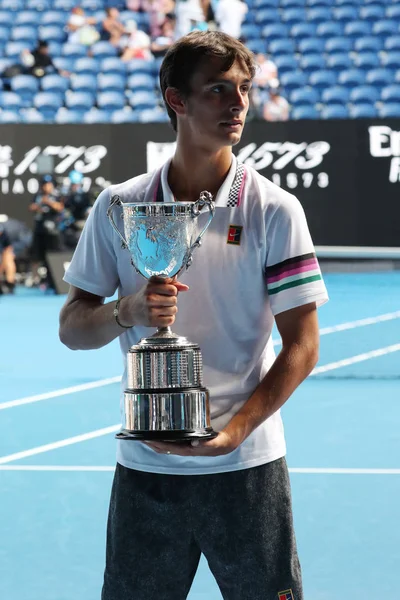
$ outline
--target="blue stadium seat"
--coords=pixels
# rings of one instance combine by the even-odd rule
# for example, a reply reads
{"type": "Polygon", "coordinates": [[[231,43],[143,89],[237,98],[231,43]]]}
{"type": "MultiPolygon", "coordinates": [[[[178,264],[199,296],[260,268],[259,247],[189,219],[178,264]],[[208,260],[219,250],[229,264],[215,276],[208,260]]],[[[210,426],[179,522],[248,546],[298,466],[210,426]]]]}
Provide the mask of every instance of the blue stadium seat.
{"type": "Polygon", "coordinates": [[[336,104],[332,105],[325,105],[321,110],[320,117],[325,120],[334,119],[345,119],[349,118],[349,112],[346,106],[336,104]]]}
{"type": "Polygon", "coordinates": [[[9,25],[13,26],[18,25],[38,26],[40,22],[41,18],[41,14],[37,11],[29,10],[24,10],[14,15],[14,21],[9,25]]]}
{"type": "Polygon", "coordinates": [[[398,51],[388,51],[383,61],[383,64],[384,68],[389,69],[395,70],[400,69],[400,50],[396,50],[398,51]]]}
{"type": "MultiPolygon", "coordinates": [[[[81,0],[80,5],[86,12],[102,10],[104,8],[104,4],[103,0],[81,0]]],[[[114,4],[115,7],[115,1],[113,4],[114,4]]]]}
{"type": "Polygon", "coordinates": [[[393,76],[392,72],[388,69],[382,68],[374,69],[367,72],[366,78],[366,82],[369,84],[382,87],[389,85],[393,82],[393,76]]]}
{"type": "Polygon", "coordinates": [[[400,85],[398,84],[392,84],[382,89],[381,94],[381,100],[386,103],[400,103],[400,85]]]}
{"type": "Polygon", "coordinates": [[[0,10],[6,10],[14,12],[18,12],[24,10],[24,4],[23,0],[0,0],[0,10]]]}
{"type": "Polygon", "coordinates": [[[83,122],[87,124],[100,123],[109,123],[111,120],[112,112],[114,111],[108,110],[104,110],[93,107],[90,111],[85,112],[83,116],[83,122]]]}
{"type": "Polygon", "coordinates": [[[15,111],[9,110],[2,110],[4,111],[0,111],[0,123],[7,124],[20,123],[21,121],[21,117],[20,113],[15,111]]]}
{"type": "Polygon", "coordinates": [[[358,9],[354,6],[338,6],[333,9],[333,15],[335,20],[339,22],[347,23],[348,22],[352,22],[358,20],[359,13],[358,9]]]}
{"type": "Polygon", "coordinates": [[[335,53],[337,54],[332,54],[327,57],[327,67],[336,71],[340,71],[352,68],[353,62],[348,53],[335,53]]]}
{"type": "Polygon", "coordinates": [[[300,66],[302,71],[306,73],[310,73],[315,71],[324,70],[326,67],[326,62],[324,56],[320,54],[310,54],[301,57],[300,62],[300,66]]]}
{"type": "Polygon", "coordinates": [[[354,48],[355,52],[380,52],[383,48],[383,40],[379,38],[371,36],[367,36],[359,38],[354,41],[354,48]]]}
{"type": "Polygon", "coordinates": [[[262,34],[268,41],[275,39],[289,38],[289,29],[287,25],[280,23],[274,23],[276,24],[271,24],[264,27],[262,34]]]}
{"type": "Polygon", "coordinates": [[[6,68],[10,66],[13,62],[11,59],[1,57],[0,60],[0,73],[2,73],[6,68]]]}
{"type": "Polygon", "coordinates": [[[135,111],[130,108],[128,111],[126,106],[125,109],[114,111],[111,116],[111,122],[116,124],[123,123],[130,123],[139,121],[139,115],[138,111],[135,111]]]}
{"type": "Polygon", "coordinates": [[[68,10],[68,12],[72,10],[76,4],[76,0],[53,0],[53,4],[52,9],[55,10],[63,10],[67,12],[68,10]]]}
{"type": "Polygon", "coordinates": [[[334,5],[334,0],[307,0],[307,4],[310,8],[313,7],[322,7],[326,6],[329,7],[333,5],[334,5]]]}
{"type": "Polygon", "coordinates": [[[154,94],[155,81],[152,76],[141,73],[133,73],[128,77],[127,84],[127,88],[133,91],[149,91],[154,94]]]}
{"type": "Polygon", "coordinates": [[[344,31],[344,27],[342,23],[337,21],[328,22],[320,23],[317,28],[317,36],[323,38],[327,38],[338,37],[342,36],[344,31]]]}
{"type": "Polygon", "coordinates": [[[39,88],[39,82],[37,78],[33,76],[29,75],[18,75],[11,78],[10,86],[12,91],[18,94],[23,101],[25,106],[31,103],[33,97],[37,92],[39,88]]]}
{"type": "Polygon", "coordinates": [[[6,44],[9,39],[10,31],[8,27],[6,26],[0,25],[0,43],[4,45],[6,44]]]}
{"type": "Polygon", "coordinates": [[[303,39],[299,41],[298,46],[299,51],[302,55],[319,53],[323,53],[324,51],[325,42],[323,40],[316,38],[312,38],[308,39],[303,39]]]}
{"type": "Polygon", "coordinates": [[[75,60],[81,57],[87,57],[87,47],[85,45],[69,43],[68,42],[63,45],[62,50],[62,56],[69,57],[75,59],[75,60]]]}
{"type": "Polygon", "coordinates": [[[297,23],[304,23],[306,20],[306,13],[304,8],[294,7],[292,8],[281,9],[281,18],[282,22],[289,25],[293,25],[297,23]]]}
{"type": "Polygon", "coordinates": [[[100,60],[108,57],[112,57],[117,55],[117,48],[110,43],[106,41],[99,41],[91,46],[91,55],[96,58],[100,59],[100,60]]]}
{"type": "Polygon", "coordinates": [[[392,35],[396,35],[398,32],[398,23],[393,20],[383,19],[385,20],[376,21],[373,25],[372,30],[373,34],[379,36],[383,37],[387,37],[392,35]]]}
{"type": "Polygon", "coordinates": [[[386,7],[386,11],[385,15],[387,19],[390,19],[400,21],[400,5],[398,4],[395,4],[391,5],[387,5],[386,7]]]}
{"type": "Polygon", "coordinates": [[[5,47],[5,56],[18,61],[20,57],[21,52],[26,48],[33,49],[34,44],[26,44],[25,42],[15,41],[9,41],[5,47]]]}
{"type": "Polygon", "coordinates": [[[279,75],[280,75],[286,72],[292,71],[296,71],[298,68],[298,62],[296,56],[284,55],[280,55],[273,59],[277,67],[279,75]]]}
{"type": "Polygon", "coordinates": [[[123,93],[125,89],[126,81],[125,75],[117,74],[106,74],[100,73],[97,78],[98,88],[99,92],[113,91],[123,93]]]}
{"type": "MultiPolygon", "coordinates": [[[[241,37],[245,39],[246,40],[255,39],[259,39],[261,35],[261,31],[257,24],[243,24],[241,27],[241,37]]],[[[279,20],[279,15],[277,15],[277,16],[279,20]]],[[[276,15],[276,11],[274,11],[275,13],[276,15]]]]}
{"type": "Polygon", "coordinates": [[[360,69],[368,70],[380,67],[380,60],[378,54],[369,52],[359,52],[355,57],[355,66],[360,69]]]}
{"type": "Polygon", "coordinates": [[[0,106],[6,110],[14,110],[16,111],[23,107],[23,103],[21,97],[17,93],[10,91],[1,92],[0,102],[0,106]]]}
{"type": "Polygon", "coordinates": [[[384,45],[384,49],[389,52],[390,51],[400,50],[400,38],[399,34],[394,36],[390,36],[385,39],[384,45]]]}
{"type": "Polygon", "coordinates": [[[305,5],[305,0],[280,0],[280,6],[281,8],[298,7],[304,7],[305,5]]]}
{"type": "Polygon", "coordinates": [[[358,86],[362,86],[365,82],[365,72],[359,69],[353,68],[340,72],[338,76],[338,84],[346,87],[351,89],[358,86]]]}
{"type": "Polygon", "coordinates": [[[83,57],[76,59],[74,66],[74,71],[76,75],[92,75],[96,76],[100,71],[100,61],[91,57],[83,57]]]}
{"type": "Polygon", "coordinates": [[[65,105],[68,109],[76,111],[84,112],[91,109],[94,105],[95,99],[92,93],[88,92],[80,91],[72,91],[67,93],[65,97],[65,105]]]}
{"type": "Polygon", "coordinates": [[[27,123],[35,124],[39,123],[43,123],[45,120],[42,114],[35,108],[29,108],[27,109],[23,109],[20,113],[22,122],[27,123]]]}
{"type": "Polygon", "coordinates": [[[57,25],[50,25],[46,26],[39,26],[39,35],[40,39],[46,40],[48,42],[54,42],[63,43],[67,39],[67,34],[63,26],[57,25]]]}
{"type": "Polygon", "coordinates": [[[315,38],[317,34],[317,25],[312,23],[302,22],[303,23],[298,23],[292,26],[290,33],[291,37],[297,41],[308,38],[315,38]]]}
{"type": "Polygon", "coordinates": [[[58,70],[64,70],[69,72],[73,72],[74,68],[75,59],[73,57],[63,56],[58,56],[53,59],[53,62],[55,66],[58,70]]]}
{"type": "Polygon", "coordinates": [[[16,26],[12,29],[11,36],[11,40],[18,42],[22,42],[29,46],[36,45],[38,38],[38,28],[24,25],[20,26],[16,26]]]}
{"type": "Polygon", "coordinates": [[[51,41],[48,47],[49,53],[52,58],[53,59],[57,57],[60,57],[62,52],[63,43],[54,41],[51,41]]]}
{"type": "Polygon", "coordinates": [[[140,91],[138,92],[133,92],[129,98],[129,105],[137,110],[142,110],[156,107],[156,99],[153,93],[151,93],[144,91],[140,91]]]}
{"type": "Polygon", "coordinates": [[[144,123],[161,123],[170,122],[167,114],[165,111],[158,108],[153,109],[146,109],[139,112],[138,118],[139,122],[144,123]]]}
{"type": "Polygon", "coordinates": [[[344,5],[347,6],[351,6],[358,7],[362,2],[362,0],[336,0],[336,5],[340,7],[344,5]]]}
{"type": "Polygon", "coordinates": [[[310,73],[308,82],[311,87],[315,87],[316,89],[321,91],[327,87],[330,87],[336,85],[337,75],[335,72],[328,70],[320,70],[322,71],[317,71],[310,73]]]}
{"type": "Polygon", "coordinates": [[[47,92],[38,92],[33,99],[33,103],[36,108],[43,114],[46,119],[50,119],[54,118],[55,114],[63,102],[63,98],[61,94],[57,93],[47,92]]]}
{"type": "Polygon", "coordinates": [[[265,53],[266,49],[266,42],[263,38],[258,40],[254,39],[253,40],[249,40],[246,42],[246,46],[255,54],[260,53],[265,53]]]}
{"type": "Polygon", "coordinates": [[[308,21],[316,24],[320,23],[329,22],[332,18],[332,11],[330,7],[318,7],[314,8],[310,8],[308,11],[308,21]]]}
{"type": "Polygon", "coordinates": [[[270,54],[275,57],[275,56],[285,54],[293,55],[295,52],[295,45],[293,39],[277,39],[272,41],[268,45],[268,49],[270,54]]]}
{"type": "Polygon", "coordinates": [[[296,120],[310,119],[315,120],[319,119],[320,117],[318,110],[314,106],[308,105],[300,106],[294,107],[291,111],[290,115],[291,119],[296,120]]]}
{"type": "Polygon", "coordinates": [[[159,71],[159,67],[161,63],[162,59],[161,61],[157,59],[155,60],[151,60],[147,61],[138,59],[134,59],[127,62],[126,65],[126,69],[128,74],[133,73],[143,73],[150,74],[158,76],[159,71]]]}
{"type": "Polygon", "coordinates": [[[51,0],[26,0],[25,4],[25,8],[40,11],[46,11],[51,9],[52,8],[51,4],[51,0]]]}
{"type": "Polygon", "coordinates": [[[101,61],[101,65],[100,70],[102,73],[109,74],[118,74],[126,76],[127,72],[126,63],[121,61],[120,57],[107,57],[101,61]]]}
{"type": "Polygon", "coordinates": [[[378,111],[373,105],[369,104],[358,104],[350,107],[349,111],[350,113],[350,117],[355,119],[362,118],[376,118],[378,115],[378,111]]]}
{"type": "Polygon", "coordinates": [[[103,92],[98,94],[97,99],[97,104],[99,108],[110,111],[118,110],[123,108],[125,104],[125,99],[124,95],[117,92],[103,92]]]}
{"type": "Polygon", "coordinates": [[[280,79],[281,84],[286,91],[289,92],[295,89],[303,87],[307,84],[307,79],[305,74],[300,71],[293,72],[283,73],[280,79]]]}
{"type": "Polygon", "coordinates": [[[70,84],[69,78],[63,77],[58,74],[49,74],[42,77],[40,83],[42,91],[44,91],[64,95],[70,84]]]}
{"type": "Polygon", "coordinates": [[[325,45],[325,52],[330,54],[335,53],[341,52],[343,53],[352,51],[352,42],[349,38],[341,37],[335,37],[333,38],[327,38],[325,45]]]}
{"type": "Polygon", "coordinates": [[[344,105],[348,103],[350,95],[350,90],[347,89],[340,86],[333,86],[322,91],[322,102],[325,104],[332,104],[330,105],[337,104],[344,105]]]}
{"type": "Polygon", "coordinates": [[[95,94],[96,96],[98,83],[96,75],[90,74],[83,75],[81,74],[73,74],[70,80],[70,86],[72,91],[77,92],[83,92],[90,93],[94,98],[95,94]]]}
{"type": "Polygon", "coordinates": [[[315,89],[310,88],[306,88],[293,90],[290,95],[290,103],[295,106],[295,105],[299,105],[303,106],[308,105],[314,106],[319,100],[319,95],[315,89]]]}
{"type": "Polygon", "coordinates": [[[54,26],[56,25],[65,26],[69,18],[69,14],[67,12],[59,10],[58,11],[50,10],[42,14],[40,22],[42,26],[50,26],[50,25],[54,26]]]}
{"type": "Polygon", "coordinates": [[[57,112],[55,116],[55,122],[59,124],[78,124],[83,122],[84,111],[75,110],[64,108],[66,107],[61,107],[57,112]]]}
{"type": "MultiPolygon", "coordinates": [[[[258,25],[262,27],[268,24],[275,23],[280,21],[280,15],[278,11],[274,8],[269,8],[258,11],[256,14],[255,17],[256,26],[259,32],[260,32],[258,25]]],[[[251,37],[254,38],[254,36],[251,37]]]]}
{"type": "Polygon", "coordinates": [[[367,85],[362,86],[353,88],[350,92],[350,97],[349,99],[352,104],[373,104],[379,100],[379,92],[377,88],[373,86],[367,85]]]}
{"type": "Polygon", "coordinates": [[[6,25],[7,27],[11,27],[14,25],[15,21],[15,14],[9,11],[4,11],[0,10],[0,24],[2,25],[6,25]]]}
{"type": "Polygon", "coordinates": [[[385,20],[385,9],[383,5],[371,5],[361,6],[359,14],[360,15],[360,19],[373,22],[380,20],[385,20]]]}
{"type": "Polygon", "coordinates": [[[254,0],[254,8],[258,9],[271,8],[269,7],[276,8],[279,6],[279,0],[254,0]]]}
{"type": "Polygon", "coordinates": [[[363,37],[371,35],[372,31],[372,24],[367,21],[356,21],[350,22],[345,24],[344,35],[350,37],[354,39],[363,37]]]}
{"type": "Polygon", "coordinates": [[[400,116],[400,102],[391,102],[393,103],[384,104],[379,110],[379,116],[382,118],[399,118],[400,116]]]}

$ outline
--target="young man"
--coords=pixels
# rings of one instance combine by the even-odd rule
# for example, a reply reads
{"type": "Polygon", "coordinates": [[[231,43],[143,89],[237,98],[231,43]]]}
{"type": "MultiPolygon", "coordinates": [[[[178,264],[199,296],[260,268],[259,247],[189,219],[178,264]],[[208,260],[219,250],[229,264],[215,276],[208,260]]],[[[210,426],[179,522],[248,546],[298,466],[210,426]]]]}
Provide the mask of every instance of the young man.
{"type": "Polygon", "coordinates": [[[220,32],[194,32],[176,42],[166,54],[160,72],[161,88],[173,127],[177,130],[177,148],[174,157],[157,172],[139,176],[102,192],[94,205],[65,278],[72,286],[60,318],[60,339],[71,349],[99,348],[119,336],[124,359],[129,347],[150,333],[148,327],[176,325],[176,331],[199,344],[203,354],[204,380],[211,393],[212,427],[220,433],[212,440],[184,444],[155,442],[119,441],[107,533],[107,557],[102,600],[185,600],[203,552],[226,600],[277,600],[279,596],[302,600],[302,585],[292,521],[290,485],[285,458],[285,442],[279,409],[317,363],[319,339],[316,306],[328,300],[303,211],[298,201],[253,170],[238,163],[231,148],[239,142],[249,104],[248,96],[254,74],[254,57],[240,42],[220,32]],[[151,280],[146,284],[132,269],[129,252],[123,249],[105,214],[114,193],[125,202],[157,201],[196,201],[204,189],[215,197],[216,213],[189,270],[182,275],[184,282],[151,280]],[[282,350],[275,359],[271,337],[274,318],[282,338],[282,350]],[[112,316],[117,303],[105,301],[118,287],[121,300],[117,317],[112,316]]]}

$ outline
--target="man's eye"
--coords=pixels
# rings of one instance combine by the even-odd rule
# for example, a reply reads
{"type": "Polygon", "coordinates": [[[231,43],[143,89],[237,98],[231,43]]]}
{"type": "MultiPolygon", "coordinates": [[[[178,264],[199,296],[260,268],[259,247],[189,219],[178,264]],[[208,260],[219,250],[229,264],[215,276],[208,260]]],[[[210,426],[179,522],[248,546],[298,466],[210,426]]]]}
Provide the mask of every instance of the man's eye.
{"type": "Polygon", "coordinates": [[[219,93],[223,92],[222,91],[222,87],[220,86],[216,86],[212,88],[212,92],[219,93]]]}

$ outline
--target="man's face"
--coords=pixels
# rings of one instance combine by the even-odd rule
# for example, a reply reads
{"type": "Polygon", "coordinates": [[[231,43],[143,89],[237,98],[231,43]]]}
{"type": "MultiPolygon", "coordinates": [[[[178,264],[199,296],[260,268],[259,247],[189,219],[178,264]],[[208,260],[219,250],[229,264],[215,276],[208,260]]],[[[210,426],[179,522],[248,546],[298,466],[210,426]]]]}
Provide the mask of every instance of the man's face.
{"type": "Polygon", "coordinates": [[[42,185],[42,192],[45,194],[51,194],[53,191],[53,183],[51,182],[44,182],[42,185]]]}
{"type": "Polygon", "coordinates": [[[225,72],[221,71],[221,61],[217,59],[210,59],[202,64],[192,78],[190,96],[185,100],[186,111],[179,123],[178,128],[182,126],[189,131],[195,141],[205,145],[208,149],[216,149],[237,144],[240,140],[249,106],[249,93],[251,86],[251,78],[245,66],[239,61],[235,62],[229,70],[225,72]]]}

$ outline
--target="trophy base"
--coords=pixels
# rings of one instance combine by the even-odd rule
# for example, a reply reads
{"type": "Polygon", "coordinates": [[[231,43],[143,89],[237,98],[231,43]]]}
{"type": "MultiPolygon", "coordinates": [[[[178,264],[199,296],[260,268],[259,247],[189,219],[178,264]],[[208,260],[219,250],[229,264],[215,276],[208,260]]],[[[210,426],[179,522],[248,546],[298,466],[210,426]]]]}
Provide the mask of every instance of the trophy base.
{"type": "Polygon", "coordinates": [[[116,434],[115,438],[121,440],[134,440],[163,441],[174,442],[172,441],[183,442],[198,439],[214,439],[219,433],[209,428],[200,430],[190,431],[169,430],[171,431],[132,431],[125,429],[116,434]]]}

